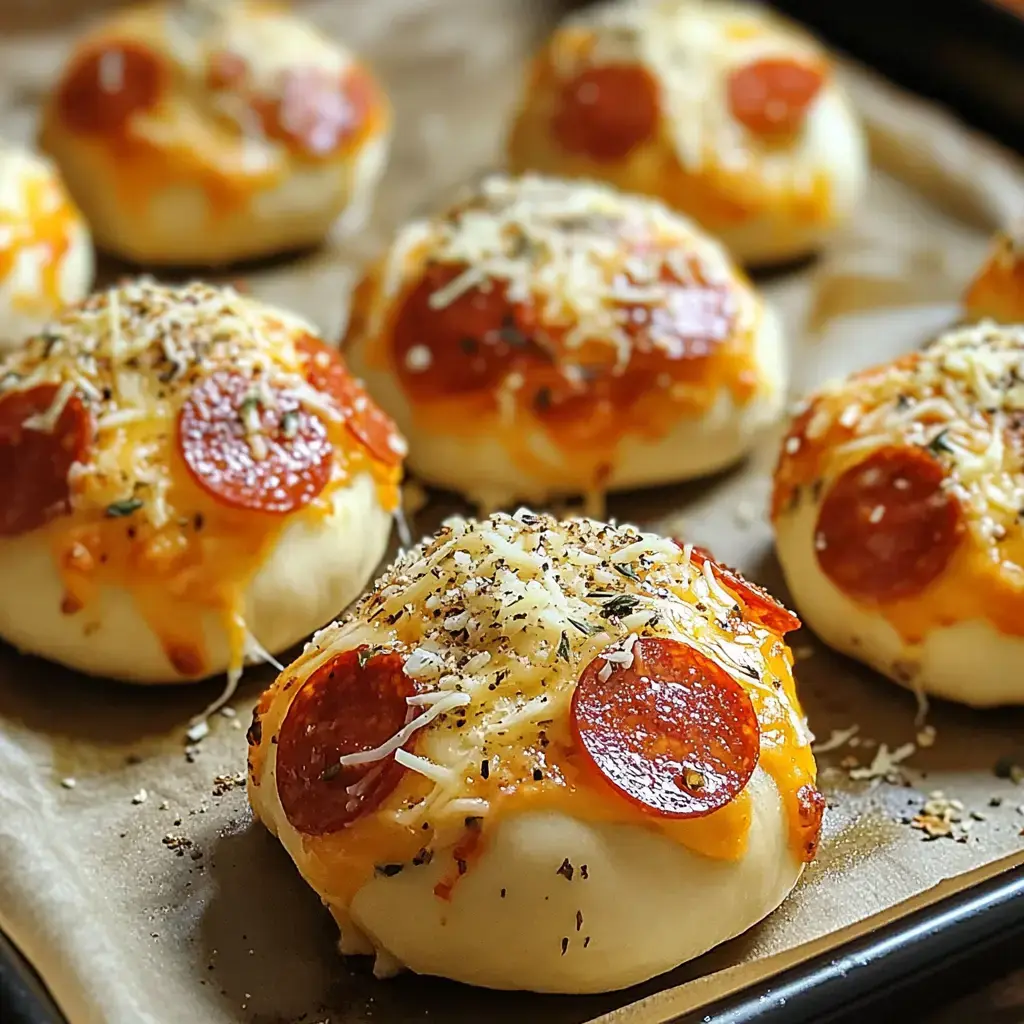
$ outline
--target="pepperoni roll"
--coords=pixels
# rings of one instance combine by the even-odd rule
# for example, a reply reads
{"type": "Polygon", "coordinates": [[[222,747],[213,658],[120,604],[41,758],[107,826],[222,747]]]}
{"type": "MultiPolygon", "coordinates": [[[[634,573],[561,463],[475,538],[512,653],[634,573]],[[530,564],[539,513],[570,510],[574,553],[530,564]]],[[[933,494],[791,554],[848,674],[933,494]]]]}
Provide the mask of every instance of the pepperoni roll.
{"type": "Polygon", "coordinates": [[[186,681],[226,671],[233,683],[246,659],[284,650],[338,613],[358,595],[387,546],[405,442],[350,375],[341,358],[303,320],[225,289],[199,284],[170,288],[143,280],[95,295],[67,311],[0,363],[0,571],[0,636],[20,648],[89,673],[142,683],[186,681]]]}
{"type": "Polygon", "coordinates": [[[972,320],[988,318],[1005,324],[1024,323],[1024,219],[1008,231],[997,234],[985,262],[969,286],[964,296],[963,305],[967,317],[972,320]]]}
{"type": "Polygon", "coordinates": [[[564,520],[520,510],[479,521],[456,519],[393,564],[345,620],[320,631],[261,698],[249,734],[249,797],[256,815],[274,832],[341,927],[341,952],[375,954],[378,975],[402,968],[489,987],[571,993],[612,990],[645,981],[748,929],[781,903],[818,847],[824,805],[784,633],[800,622],[770,597],[692,546],[588,519],[564,520]]]}
{"type": "Polygon", "coordinates": [[[977,706],[1024,703],[1024,528],[1024,327],[985,322],[948,331],[923,350],[857,374],[810,397],[787,433],[776,470],[772,512],[778,553],[798,610],[824,641],[913,690],[977,706]]]}
{"type": "Polygon", "coordinates": [[[341,213],[347,227],[357,226],[364,218],[387,154],[391,117],[388,101],[371,73],[350,52],[286,9],[256,0],[233,3],[179,3],[169,0],[117,11],[79,41],[45,107],[40,141],[60,165],[69,189],[90,222],[99,246],[123,258],[151,265],[220,265],[293,250],[320,242],[341,213]]]}
{"type": "Polygon", "coordinates": [[[573,13],[539,52],[527,79],[507,144],[511,168],[607,181],[622,189],[654,196],[692,217],[725,242],[741,263],[768,264],[796,258],[815,250],[850,213],[861,195],[867,176],[867,153],[862,131],[849,104],[835,82],[829,54],[795,27],[781,22],[759,6],[679,0],[662,3],[622,0],[573,13]]]}
{"type": "Polygon", "coordinates": [[[714,471],[743,457],[757,435],[781,410],[785,371],[779,325],[718,244],[656,201],[625,195],[605,186],[528,176],[517,180],[494,175],[442,215],[406,226],[357,290],[344,347],[355,370],[408,436],[416,436],[410,466],[428,482],[465,493],[484,506],[497,507],[517,498],[541,504],[556,495],[581,493],[592,497],[595,515],[605,491],[687,479],[714,471]]]}
{"type": "Polygon", "coordinates": [[[0,139],[0,352],[17,346],[67,304],[81,300],[90,289],[94,269],[93,251],[89,231],[82,217],[69,198],[54,167],[47,161],[0,139]]]}

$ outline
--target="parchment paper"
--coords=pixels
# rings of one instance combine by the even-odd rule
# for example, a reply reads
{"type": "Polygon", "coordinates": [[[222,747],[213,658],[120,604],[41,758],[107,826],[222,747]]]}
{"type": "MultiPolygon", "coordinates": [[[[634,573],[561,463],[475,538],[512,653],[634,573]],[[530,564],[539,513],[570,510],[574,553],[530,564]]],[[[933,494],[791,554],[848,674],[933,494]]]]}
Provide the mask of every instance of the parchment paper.
{"type": "MultiPolygon", "coordinates": [[[[228,717],[218,714],[199,745],[183,742],[188,719],[216,694],[220,684],[147,691],[87,679],[0,648],[0,925],[37,967],[72,1024],[271,1024],[523,1021],[565,1024],[598,1018],[635,1023],[665,1020],[916,906],[1024,859],[1024,787],[992,775],[998,756],[1020,754],[1024,712],[973,713],[951,706],[932,707],[935,742],[905,761],[912,782],[850,781],[841,760],[870,764],[881,741],[892,749],[916,739],[914,698],[822,647],[805,631],[794,638],[803,697],[817,735],[858,724],[856,743],[819,756],[830,802],[821,854],[789,901],[765,923],[692,964],[628,992],[581,998],[492,993],[410,975],[378,983],[362,961],[341,961],[334,949],[335,928],[275,840],[251,822],[240,780],[245,758],[244,725],[267,672],[248,675],[228,717]],[[907,823],[934,789],[962,801],[967,840],[929,839],[907,823]]],[[[762,281],[789,326],[794,360],[794,395],[824,378],[914,347],[957,315],[956,298],[983,254],[990,230],[1024,208],[1024,172],[1009,156],[922,103],[851,67],[849,85],[870,126],[877,167],[868,199],[851,227],[824,258],[762,281]]],[[[399,222],[500,158],[500,140],[523,60],[556,13],[555,7],[510,0],[324,0],[306,5],[311,16],[365,53],[377,65],[397,106],[399,131],[371,230],[352,243],[335,241],[324,251],[243,273],[255,293],[303,311],[335,338],[344,317],[344,293],[361,261],[377,250],[399,222]]],[[[703,482],[614,497],[610,513],[704,543],[785,598],[763,514],[777,439],[771,437],[746,466],[703,482]]],[[[57,18],[58,0],[7,9],[0,19],[0,129],[13,138],[30,139],[36,107],[81,21],[57,18]]],[[[436,501],[415,520],[419,532],[430,530],[440,513],[436,501]]],[[[82,13],[81,0],[63,0],[64,9],[82,13]]]]}

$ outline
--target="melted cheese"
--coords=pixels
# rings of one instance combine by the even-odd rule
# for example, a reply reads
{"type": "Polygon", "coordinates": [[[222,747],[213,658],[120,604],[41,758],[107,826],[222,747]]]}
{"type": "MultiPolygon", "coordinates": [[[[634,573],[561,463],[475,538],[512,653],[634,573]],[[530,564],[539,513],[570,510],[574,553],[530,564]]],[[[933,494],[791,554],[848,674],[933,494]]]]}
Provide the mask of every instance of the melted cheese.
{"type": "Polygon", "coordinates": [[[418,426],[438,434],[462,433],[468,421],[498,435],[527,479],[558,481],[559,464],[531,446],[530,431],[517,428],[524,421],[540,428],[553,445],[595,468],[586,478],[596,481],[624,432],[655,440],[666,436],[680,419],[697,419],[725,398],[744,408],[773,387],[755,355],[753,342],[765,315],[760,299],[720,245],[657,201],[629,196],[605,186],[529,175],[516,179],[493,175],[445,215],[405,226],[386,256],[357,289],[347,346],[365,348],[358,356],[369,368],[412,379],[433,364],[426,346],[410,348],[403,368],[396,365],[392,335],[402,305],[430,263],[465,268],[430,296],[430,307],[441,310],[470,288],[504,288],[509,302],[528,308],[563,386],[587,393],[583,366],[603,366],[628,407],[597,420],[586,411],[574,417],[540,416],[534,404],[539,383],[514,368],[515,353],[510,354],[508,370],[496,388],[447,395],[408,393],[418,426]],[[704,323],[699,302],[689,313],[674,306],[680,287],[689,283],[723,291],[725,314],[704,323]],[[636,309],[645,315],[645,336],[664,369],[653,382],[643,362],[652,354],[637,347],[636,309]],[[688,359],[679,350],[688,331],[711,338],[707,357],[688,359]]]}
{"type": "MultiPolygon", "coordinates": [[[[256,0],[225,4],[216,0],[191,0],[185,3],[150,3],[119,10],[81,39],[74,58],[118,41],[140,44],[162,68],[163,89],[152,108],[135,112],[120,130],[81,142],[121,204],[135,217],[150,217],[155,200],[166,193],[181,195],[193,186],[205,202],[211,229],[247,210],[265,216],[258,200],[283,188],[298,166],[321,159],[267,133],[257,108],[277,109],[290,71],[339,79],[351,70],[373,82],[348,49],[281,6],[256,0]],[[239,82],[215,83],[210,70],[224,53],[245,70],[239,82]]],[[[386,136],[390,119],[387,103],[374,85],[374,99],[362,123],[332,156],[353,165],[353,185],[358,184],[357,155],[367,141],[386,136]]],[[[57,88],[44,115],[43,145],[63,159],[68,147],[57,88]]],[[[288,116],[293,122],[310,114],[331,117],[332,109],[316,110],[316,98],[305,98],[288,116]]],[[[308,208],[307,204],[286,212],[300,220],[308,208]]],[[[322,189],[325,184],[314,177],[305,188],[322,189]]]]}
{"type": "Polygon", "coordinates": [[[568,41],[580,40],[585,45],[560,47],[553,56],[561,77],[570,78],[586,67],[610,64],[641,64],[653,73],[659,84],[667,127],[681,167],[694,174],[711,165],[736,173],[762,160],[769,184],[777,184],[790,175],[783,162],[771,159],[769,146],[762,152],[758,141],[730,113],[726,88],[729,72],[765,58],[788,58],[819,66],[827,60],[821,48],[808,37],[752,8],[730,3],[706,3],[701,0],[659,0],[653,3],[623,2],[601,4],[568,20],[568,41]]]}
{"type": "Polygon", "coordinates": [[[86,231],[80,215],[68,197],[55,171],[50,164],[16,147],[5,145],[0,140],[0,293],[6,280],[14,275],[20,260],[30,260],[34,271],[24,282],[17,281],[8,301],[19,313],[45,318],[54,314],[65,301],[79,299],[79,294],[67,295],[62,275],[65,260],[78,235],[84,235],[86,231]]]}
{"type": "Polygon", "coordinates": [[[605,179],[628,191],[656,195],[674,207],[691,213],[722,237],[742,258],[771,259],[770,252],[800,252],[807,241],[797,241],[801,231],[809,238],[844,215],[860,187],[862,155],[858,129],[828,78],[830,63],[824,51],[806,34],[750,5],[694,0],[663,0],[653,3],[628,0],[594,6],[568,18],[537,56],[510,139],[510,155],[515,171],[530,166],[574,177],[605,179]],[[552,134],[549,115],[563,86],[588,69],[618,65],[643,67],[656,83],[661,116],[650,138],[622,160],[599,162],[565,151],[552,134]],[[781,139],[761,137],[736,120],[729,107],[728,84],[731,72],[760,59],[786,58],[821,69],[826,75],[825,86],[807,111],[801,129],[781,139]],[[754,227],[762,215],[786,224],[790,242],[759,240],[754,227]],[[834,167],[835,130],[844,166],[834,167]]]}
{"type": "Polygon", "coordinates": [[[285,525],[297,516],[315,518],[330,515],[332,495],[363,472],[373,475],[383,507],[397,508],[399,468],[382,465],[346,429],[342,415],[319,397],[317,413],[325,423],[335,453],[331,479],[311,505],[284,517],[225,507],[199,487],[187,470],[177,443],[177,414],[196,380],[220,369],[229,369],[307,396],[310,392],[295,343],[316,331],[299,318],[224,289],[198,284],[172,289],[142,280],[94,296],[52,322],[45,332],[0,364],[0,395],[46,383],[60,385],[50,408],[25,422],[30,429],[50,430],[72,393],[82,400],[97,429],[86,462],[74,465],[69,478],[72,512],[44,526],[66,590],[65,605],[70,613],[88,605],[103,585],[127,587],[179,673],[195,677],[208,671],[202,623],[210,609],[219,615],[232,640],[232,670],[239,670],[248,645],[242,610],[245,586],[261,566],[285,525]]]}
{"type": "MultiPolygon", "coordinates": [[[[747,793],[702,819],[670,820],[643,811],[598,781],[571,736],[569,708],[576,680],[586,664],[602,654],[624,663],[636,636],[667,636],[692,646],[722,666],[750,694],[761,728],[760,766],[774,778],[789,814],[795,849],[801,840],[797,791],[815,777],[809,734],[793,687],[791,654],[779,636],[738,616],[734,600],[674,543],[654,535],[584,520],[562,522],[523,511],[482,521],[451,520],[437,536],[402,556],[347,619],[320,632],[261,702],[262,742],[252,753],[253,780],[257,786],[298,682],[335,655],[363,644],[404,654],[406,671],[428,690],[410,703],[444,710],[416,729],[412,752],[399,759],[409,770],[381,807],[333,835],[303,836],[311,882],[343,907],[380,864],[409,862],[421,851],[455,849],[451,884],[456,884],[460,846],[485,842],[488,830],[504,817],[532,809],[558,809],[583,820],[629,823],[656,830],[709,857],[735,861],[744,855],[752,812],[747,793]]],[[[394,741],[358,758],[369,761],[393,755],[394,741]]]]}
{"type": "Polygon", "coordinates": [[[809,400],[799,424],[787,441],[776,473],[773,519],[792,514],[808,494],[825,495],[830,482],[878,448],[888,445],[927,446],[946,469],[945,488],[957,498],[968,528],[967,540],[959,546],[944,574],[918,595],[886,604],[878,609],[908,643],[919,643],[931,629],[977,618],[991,622],[1000,632],[1024,636],[1024,326],[999,326],[987,320],[977,325],[957,328],[942,335],[925,350],[827,387],[809,400]]]}

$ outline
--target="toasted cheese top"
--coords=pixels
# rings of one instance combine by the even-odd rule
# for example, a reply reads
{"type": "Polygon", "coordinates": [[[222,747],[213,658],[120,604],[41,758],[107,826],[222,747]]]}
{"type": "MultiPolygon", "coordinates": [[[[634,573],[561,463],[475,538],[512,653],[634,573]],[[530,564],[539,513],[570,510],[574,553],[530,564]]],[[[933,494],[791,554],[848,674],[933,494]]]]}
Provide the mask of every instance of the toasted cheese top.
{"type": "MultiPolygon", "coordinates": [[[[873,494],[859,528],[890,540],[884,551],[890,564],[910,580],[918,573],[920,585],[887,600],[876,594],[885,614],[908,637],[919,638],[932,624],[947,624],[975,617],[990,619],[1004,631],[1019,635],[1024,624],[1024,328],[984,322],[947,331],[924,350],[827,386],[810,399],[785,440],[775,479],[773,517],[789,516],[805,502],[826,502],[842,476],[874,465],[857,487],[843,493],[848,504],[861,495],[873,494]],[[919,544],[915,564],[900,561],[919,544]],[[915,541],[911,534],[919,528],[926,531],[915,541]]],[[[827,532],[820,519],[816,544],[820,560],[829,560],[827,532]]],[[[863,565],[865,548],[858,550],[863,565]]]]}
{"type": "Polygon", "coordinates": [[[155,631],[187,633],[188,606],[194,604],[196,634],[185,655],[179,642],[171,659],[185,676],[204,674],[200,614],[213,609],[237,632],[245,588],[284,526],[294,518],[329,515],[332,495],[363,472],[374,477],[383,507],[395,508],[403,442],[308,324],[295,316],[225,289],[200,283],[171,288],[143,279],[101,292],[67,310],[23,348],[0,361],[0,457],[8,477],[0,507],[0,534],[10,537],[41,530],[48,539],[66,586],[69,614],[89,603],[98,585],[114,583],[172,604],[174,613],[152,617],[155,631]]]}
{"type": "Polygon", "coordinates": [[[828,75],[830,63],[824,50],[810,37],[753,5],[734,3],[706,3],[701,0],[657,0],[652,3],[631,1],[598,4],[571,16],[553,40],[551,59],[560,78],[568,79],[588,67],[631,65],[643,67],[654,79],[664,127],[680,164],[690,172],[699,172],[706,166],[721,167],[737,173],[754,166],[771,183],[788,184],[793,176],[785,146],[780,147],[778,137],[764,138],[739,119],[730,97],[730,76],[736,71],[767,61],[783,61],[814,69],[820,76],[828,75]]]}
{"type": "Polygon", "coordinates": [[[276,185],[295,159],[313,161],[346,156],[371,135],[383,130],[389,117],[385,98],[369,74],[346,48],[280,6],[256,0],[229,3],[216,0],[190,0],[182,3],[151,3],[118,11],[80,40],[45,113],[43,139],[48,148],[61,149],[68,134],[110,157],[110,176],[124,199],[147,199],[153,188],[167,181],[193,180],[204,187],[218,208],[227,208],[248,197],[253,190],[276,185]]]}
{"type": "MultiPolygon", "coordinates": [[[[748,696],[756,714],[761,736],[753,757],[775,780],[790,818],[794,844],[802,852],[818,823],[808,821],[806,802],[813,791],[814,769],[806,726],[793,686],[790,653],[779,633],[750,616],[711,563],[690,555],[693,549],[636,529],[577,519],[563,521],[523,511],[479,521],[456,519],[398,560],[344,621],[319,632],[261,700],[250,735],[252,784],[271,785],[267,759],[273,757],[279,793],[300,769],[301,745],[314,743],[321,716],[332,684],[325,674],[354,650],[369,676],[352,694],[363,721],[379,721],[394,695],[370,690],[375,658],[398,658],[410,693],[407,723],[373,750],[339,759],[373,769],[348,791],[359,799],[397,762],[405,772],[377,806],[339,828],[318,828],[315,804],[303,812],[302,841],[325,875],[323,888],[344,904],[378,866],[456,847],[457,861],[505,816],[529,808],[551,807],[584,819],[618,821],[657,829],[709,857],[732,859],[743,856],[751,811],[745,791],[712,813],[681,820],[643,810],[612,790],[586,767],[574,731],[574,691],[587,667],[603,683],[615,669],[633,670],[637,642],[662,637],[711,662],[748,696]]],[[[318,800],[316,786],[329,786],[334,766],[300,792],[302,800],[318,800]]],[[[453,861],[451,885],[464,869],[453,861]]]]}
{"type": "Polygon", "coordinates": [[[655,200],[626,195],[603,185],[527,175],[519,179],[493,175],[445,213],[404,227],[383,259],[357,290],[346,346],[363,345],[366,364],[394,372],[418,415],[440,432],[464,431],[470,421],[480,430],[505,431],[516,421],[539,426],[562,449],[605,451],[625,433],[663,437],[678,419],[700,416],[724,395],[743,406],[765,387],[752,346],[763,316],[762,302],[719,244],[655,200]]]}

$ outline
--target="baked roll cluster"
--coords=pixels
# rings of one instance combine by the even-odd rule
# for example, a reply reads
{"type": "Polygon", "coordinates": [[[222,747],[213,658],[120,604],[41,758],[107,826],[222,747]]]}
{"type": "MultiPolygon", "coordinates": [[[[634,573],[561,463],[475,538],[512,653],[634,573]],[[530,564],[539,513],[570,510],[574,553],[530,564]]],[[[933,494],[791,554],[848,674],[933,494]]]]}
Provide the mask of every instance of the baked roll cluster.
{"type": "Polygon", "coordinates": [[[683,480],[722,468],[744,456],[759,432],[780,413],[785,380],[784,348],[778,323],[720,245],[657,201],[625,194],[604,185],[531,176],[493,176],[440,215],[405,226],[356,290],[344,351],[369,390],[414,441],[409,467],[429,483],[463,492],[484,505],[499,506],[517,498],[543,503],[558,495],[585,493],[597,508],[605,491],[683,480]]]}
{"type": "Polygon", "coordinates": [[[354,225],[362,219],[386,159],[391,117],[387,99],[370,71],[345,48],[282,8],[256,0],[192,2],[158,3],[121,8],[80,40],[43,112],[41,144],[60,163],[68,188],[92,225],[98,246],[126,259],[152,265],[219,265],[309,246],[321,240],[341,213],[354,225]]]}
{"type": "Polygon", "coordinates": [[[583,519],[561,521],[524,511],[479,521],[455,519],[393,564],[345,620],[318,633],[260,700],[249,734],[249,795],[256,814],[276,835],[341,926],[343,952],[375,954],[379,975],[401,967],[490,987],[576,993],[622,988],[656,975],[749,928],[782,902],[817,847],[823,806],[784,634],[800,622],[772,598],[699,550],[651,534],[583,519]]]}
{"type": "Polygon", "coordinates": [[[17,346],[28,335],[38,329],[64,305],[82,299],[92,283],[94,261],[90,233],[80,214],[68,196],[53,166],[47,161],[21,148],[0,140],[0,351],[17,346]]]}
{"type": "Polygon", "coordinates": [[[569,18],[551,37],[536,58],[521,99],[508,142],[510,165],[516,170],[604,180],[624,190],[654,196],[694,218],[745,263],[770,263],[796,258],[816,249],[851,213],[863,191],[868,169],[866,146],[857,118],[837,83],[831,57],[811,38],[757,6],[692,0],[632,1],[592,6],[569,18]]]}
{"type": "Polygon", "coordinates": [[[303,320],[228,290],[200,284],[171,288],[143,280],[91,295],[0,362],[0,568],[5,586],[0,602],[0,636],[17,647],[87,672],[141,683],[191,680],[228,670],[236,677],[246,657],[284,650],[341,611],[358,594],[384,552],[397,499],[404,440],[348,373],[339,356],[303,320]]]}
{"type": "Polygon", "coordinates": [[[1024,385],[1024,326],[984,322],[947,331],[926,349],[859,373],[811,396],[786,437],[776,471],[772,510],[778,552],[793,599],[808,625],[828,643],[914,690],[977,706],[1024,703],[1024,678],[1019,667],[1024,648],[1024,385]]]}

